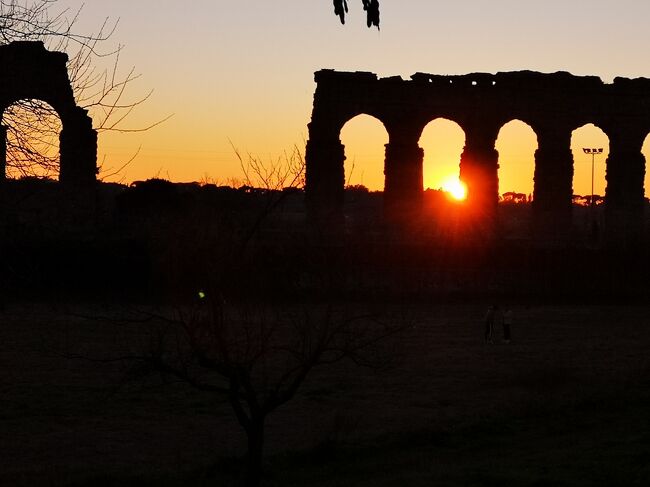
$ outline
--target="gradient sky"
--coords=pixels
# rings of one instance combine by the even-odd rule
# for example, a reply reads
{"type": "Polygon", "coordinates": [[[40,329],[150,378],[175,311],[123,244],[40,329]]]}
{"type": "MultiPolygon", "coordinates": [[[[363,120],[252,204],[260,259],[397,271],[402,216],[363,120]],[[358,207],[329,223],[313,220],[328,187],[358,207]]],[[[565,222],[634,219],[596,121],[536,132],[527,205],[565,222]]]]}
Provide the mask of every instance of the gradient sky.
{"type": "MultiPolygon", "coordinates": [[[[130,87],[134,99],[153,88],[153,96],[126,122],[126,127],[140,127],[174,113],[170,120],[146,133],[101,135],[99,153],[106,167],[118,167],[141,146],[140,154],[123,176],[126,182],[156,176],[182,181],[209,179],[222,183],[242,177],[231,143],[241,151],[270,160],[296,145],[303,147],[310,118],[314,88],[313,72],[322,68],[371,71],[383,76],[402,75],[405,79],[418,70],[438,74],[461,74],[478,71],[491,72],[527,69],[549,72],[565,70],[578,75],[594,74],[610,82],[615,76],[650,77],[650,62],[645,54],[650,51],[650,3],[646,0],[547,0],[543,2],[504,0],[382,0],[381,31],[366,28],[360,0],[350,0],[350,15],[344,27],[333,14],[331,0],[193,0],[189,2],[167,0],[87,0],[78,27],[93,32],[106,16],[120,21],[111,43],[125,45],[120,64],[125,71],[134,65],[142,77],[130,87]]],[[[362,183],[374,189],[383,185],[382,166],[386,134],[379,121],[361,116],[345,125],[341,135],[348,157],[346,167],[350,184],[362,183]]],[[[496,146],[501,154],[501,191],[532,192],[533,153],[537,139],[526,125],[514,123],[504,128],[496,146]]],[[[451,123],[438,120],[426,128],[420,144],[425,150],[425,187],[439,188],[443,180],[458,173],[458,159],[465,135],[451,123]]],[[[607,138],[595,128],[586,128],[574,133],[576,153],[574,193],[589,194],[591,160],[580,151],[582,146],[608,147],[607,138]]],[[[596,164],[596,194],[604,191],[604,156],[596,164]]],[[[79,7],[79,1],[60,0],[59,6],[79,7]]]]}

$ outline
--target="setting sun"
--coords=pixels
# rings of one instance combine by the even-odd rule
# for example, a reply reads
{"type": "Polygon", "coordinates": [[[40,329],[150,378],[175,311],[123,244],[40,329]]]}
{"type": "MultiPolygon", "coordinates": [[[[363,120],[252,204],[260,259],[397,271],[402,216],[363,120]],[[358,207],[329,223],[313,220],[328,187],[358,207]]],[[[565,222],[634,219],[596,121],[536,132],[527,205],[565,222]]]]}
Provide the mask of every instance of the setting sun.
{"type": "Polygon", "coordinates": [[[467,189],[465,184],[458,179],[458,177],[450,177],[443,183],[441,189],[446,192],[454,199],[458,201],[466,200],[467,193],[467,189]]]}

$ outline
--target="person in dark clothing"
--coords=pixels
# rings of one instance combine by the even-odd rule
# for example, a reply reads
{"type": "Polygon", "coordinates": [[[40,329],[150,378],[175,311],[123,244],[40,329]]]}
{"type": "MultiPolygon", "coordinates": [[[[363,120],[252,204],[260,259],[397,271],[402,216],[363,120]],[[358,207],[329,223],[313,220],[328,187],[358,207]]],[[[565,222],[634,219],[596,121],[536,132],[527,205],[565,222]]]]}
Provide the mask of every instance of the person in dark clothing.
{"type": "Polygon", "coordinates": [[[495,321],[497,317],[498,313],[498,307],[496,304],[489,307],[485,319],[485,344],[493,344],[493,332],[495,321]]]}

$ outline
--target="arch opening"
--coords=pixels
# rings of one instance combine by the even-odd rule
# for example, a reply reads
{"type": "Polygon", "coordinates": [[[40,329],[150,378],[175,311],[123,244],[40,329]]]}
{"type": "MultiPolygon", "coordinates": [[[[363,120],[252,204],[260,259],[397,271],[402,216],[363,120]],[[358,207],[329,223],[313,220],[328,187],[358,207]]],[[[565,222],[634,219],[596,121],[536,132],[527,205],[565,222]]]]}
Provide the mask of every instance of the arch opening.
{"type": "Polygon", "coordinates": [[[606,163],[609,152],[609,139],[603,130],[593,124],[589,123],[572,131],[571,144],[574,164],[573,181],[573,195],[578,196],[586,196],[588,200],[592,193],[592,159],[593,161],[593,194],[597,202],[601,202],[600,198],[604,198],[606,190],[606,163]],[[595,153],[591,153],[592,149],[596,149],[595,153]]]}
{"type": "Polygon", "coordinates": [[[382,122],[375,117],[365,114],[360,114],[347,121],[341,129],[339,137],[345,148],[345,159],[344,167],[346,188],[366,189],[372,191],[383,191],[385,186],[384,168],[385,154],[385,147],[389,140],[388,132],[382,122]]]}
{"type": "Polygon", "coordinates": [[[605,195],[607,187],[606,178],[606,163],[609,153],[609,139],[603,130],[592,123],[588,123],[574,130],[571,137],[571,149],[573,157],[572,204],[572,216],[574,231],[593,241],[597,241],[604,225],[604,211],[605,195]]]}
{"type": "MultiPolygon", "coordinates": [[[[436,118],[428,123],[424,128],[419,139],[419,146],[424,150],[423,171],[423,186],[425,191],[443,191],[452,192],[457,191],[460,171],[460,162],[465,143],[466,136],[464,131],[458,123],[444,118],[436,118]]],[[[458,190],[457,197],[461,196],[462,192],[458,190]]]]}
{"type": "Polygon", "coordinates": [[[537,135],[530,125],[518,119],[514,119],[503,125],[498,134],[495,147],[499,155],[498,164],[498,192],[499,196],[498,215],[500,230],[504,236],[515,238],[525,238],[529,233],[531,221],[531,205],[534,187],[535,159],[535,152],[538,147],[538,140],[537,135]]]}
{"type": "Polygon", "coordinates": [[[531,201],[534,187],[535,153],[538,147],[537,136],[531,126],[521,120],[515,119],[503,125],[499,132],[495,146],[499,154],[499,167],[498,171],[499,185],[499,195],[501,200],[521,199],[522,194],[527,201],[531,201]]]}
{"type": "Polygon", "coordinates": [[[31,178],[58,180],[60,173],[60,136],[62,129],[62,121],[55,109],[46,102],[35,99],[23,99],[15,102],[4,110],[2,114],[2,126],[6,127],[6,177],[10,179],[31,178]]]}

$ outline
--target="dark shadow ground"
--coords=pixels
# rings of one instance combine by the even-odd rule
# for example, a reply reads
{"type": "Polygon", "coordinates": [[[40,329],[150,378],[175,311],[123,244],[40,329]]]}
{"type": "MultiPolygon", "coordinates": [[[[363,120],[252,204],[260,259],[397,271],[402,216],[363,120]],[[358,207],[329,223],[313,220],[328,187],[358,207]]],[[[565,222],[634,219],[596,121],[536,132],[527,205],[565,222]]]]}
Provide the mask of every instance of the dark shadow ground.
{"type": "Polygon", "coordinates": [[[103,360],[140,345],[129,329],[98,317],[114,316],[131,307],[169,306],[172,298],[184,303],[206,284],[287,306],[335,303],[352,313],[379,303],[389,312],[406,310],[412,327],[394,339],[396,364],[385,371],[367,370],[345,362],[312,372],[296,398],[271,415],[267,425],[265,468],[267,486],[446,485],[454,486],[649,485],[650,431],[647,412],[650,399],[650,311],[647,279],[650,257],[643,246],[637,253],[580,245],[548,247],[517,238],[527,224],[518,207],[509,220],[512,237],[488,249],[477,228],[473,240],[454,234],[454,225],[433,225],[419,239],[385,233],[375,218],[382,204],[376,193],[350,200],[342,233],[321,236],[306,226],[302,193],[291,192],[250,239],[246,239],[269,201],[267,192],[154,182],[128,188],[101,186],[94,223],[65,227],[70,211],[56,212],[59,190],[48,191],[52,204],[41,193],[8,199],[17,205],[2,221],[0,300],[0,486],[233,485],[246,441],[229,405],[162,377],[127,377],[124,363],[103,360]],[[484,313],[493,300],[516,311],[512,343],[487,346],[482,341],[484,313]]]}
{"type": "MultiPolygon", "coordinates": [[[[515,305],[514,342],[489,346],[482,343],[483,304],[445,305],[420,304],[410,309],[414,326],[398,339],[399,360],[393,368],[379,372],[344,364],[318,370],[310,377],[298,397],[269,418],[267,437],[265,486],[412,485],[488,486],[495,485],[646,485],[650,480],[650,419],[647,413],[650,402],[650,362],[647,352],[650,343],[649,306],[515,305]]],[[[102,363],[64,357],[70,350],[92,357],[106,356],[124,346],[124,332],[110,323],[77,315],[98,316],[118,312],[115,306],[26,303],[8,306],[2,314],[0,332],[0,485],[99,485],[230,485],[233,481],[245,440],[227,405],[199,395],[182,384],[163,383],[160,379],[132,380],[117,390],[125,369],[118,363],[102,363]]]]}

